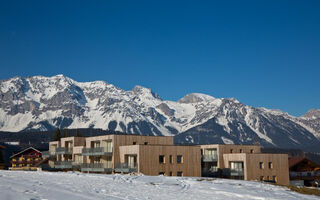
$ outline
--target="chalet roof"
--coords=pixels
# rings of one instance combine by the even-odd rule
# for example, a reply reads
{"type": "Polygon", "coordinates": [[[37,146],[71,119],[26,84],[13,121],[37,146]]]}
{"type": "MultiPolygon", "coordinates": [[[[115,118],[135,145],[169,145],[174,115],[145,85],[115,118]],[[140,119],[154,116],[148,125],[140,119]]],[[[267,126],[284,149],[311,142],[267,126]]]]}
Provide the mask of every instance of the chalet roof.
{"type": "Polygon", "coordinates": [[[23,153],[24,152],[31,149],[36,151],[40,153],[42,153],[40,151],[32,147],[28,147],[30,148],[27,148],[15,154],[10,157],[11,158],[23,153]]]}
{"type": "Polygon", "coordinates": [[[320,168],[320,165],[314,162],[308,158],[306,157],[293,157],[289,158],[289,168],[290,170],[293,166],[294,167],[300,163],[304,161],[308,161],[306,162],[309,163],[309,165],[315,168],[320,168]]]}
{"type": "Polygon", "coordinates": [[[289,168],[293,167],[294,166],[303,160],[307,158],[303,157],[290,157],[289,160],[289,168]]]}

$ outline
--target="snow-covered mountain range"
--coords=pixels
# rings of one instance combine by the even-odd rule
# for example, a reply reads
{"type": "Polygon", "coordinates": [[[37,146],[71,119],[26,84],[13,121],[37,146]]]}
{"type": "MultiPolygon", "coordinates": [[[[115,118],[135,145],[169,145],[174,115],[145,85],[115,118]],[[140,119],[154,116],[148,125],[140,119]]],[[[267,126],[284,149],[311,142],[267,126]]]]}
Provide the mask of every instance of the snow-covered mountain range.
{"type": "Polygon", "coordinates": [[[208,95],[196,93],[189,94],[177,101],[170,101],[162,100],[159,95],[144,87],[136,86],[131,91],[126,91],[104,81],[84,82],[78,82],[62,75],[50,77],[37,76],[25,78],[17,77],[0,81],[0,131],[10,131],[14,132],[36,130],[53,130],[57,127],[64,128],[94,128],[109,129],[123,132],[147,135],[175,135],[177,140],[184,143],[231,143],[250,144],[258,141],[265,146],[272,146],[286,148],[299,148],[312,151],[320,151],[320,110],[312,110],[301,117],[295,117],[281,111],[262,108],[257,108],[246,105],[233,98],[215,98],[208,95]]]}

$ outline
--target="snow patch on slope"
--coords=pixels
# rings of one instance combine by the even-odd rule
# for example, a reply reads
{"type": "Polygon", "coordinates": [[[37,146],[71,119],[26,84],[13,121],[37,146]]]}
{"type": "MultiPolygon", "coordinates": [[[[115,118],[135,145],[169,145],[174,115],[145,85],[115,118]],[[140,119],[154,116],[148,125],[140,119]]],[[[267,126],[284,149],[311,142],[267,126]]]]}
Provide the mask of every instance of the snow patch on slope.
{"type": "Polygon", "coordinates": [[[319,200],[317,196],[299,194],[289,190],[285,187],[266,184],[260,182],[222,179],[212,179],[192,177],[142,176],[119,175],[119,174],[112,175],[79,173],[29,172],[0,170],[0,193],[3,200],[16,199],[22,200],[37,199],[44,199],[59,200],[63,199],[74,200],[97,200],[108,199],[112,200],[127,199],[152,199],[157,200],[164,199],[187,200],[204,200],[211,199],[224,200],[228,199],[233,200],[261,200],[265,199],[282,200],[319,200]]]}

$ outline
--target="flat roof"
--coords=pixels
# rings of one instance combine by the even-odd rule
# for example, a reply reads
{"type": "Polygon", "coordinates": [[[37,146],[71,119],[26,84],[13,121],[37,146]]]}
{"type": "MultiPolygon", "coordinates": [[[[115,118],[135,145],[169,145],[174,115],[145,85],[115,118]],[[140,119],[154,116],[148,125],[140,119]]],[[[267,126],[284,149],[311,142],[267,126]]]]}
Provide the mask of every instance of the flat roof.
{"type": "Polygon", "coordinates": [[[124,146],[166,146],[181,147],[200,147],[197,145],[176,145],[172,144],[174,145],[166,144],[145,144],[147,145],[141,144],[134,144],[136,145],[131,144],[129,145],[122,145],[119,147],[124,146]]]}
{"type": "Polygon", "coordinates": [[[214,145],[229,146],[260,146],[262,145],[254,144],[197,144],[200,146],[209,146],[214,145]]]}
{"type": "Polygon", "coordinates": [[[287,155],[289,154],[281,153],[283,154],[275,153],[223,153],[223,155],[237,155],[241,154],[252,155],[287,155]]]}

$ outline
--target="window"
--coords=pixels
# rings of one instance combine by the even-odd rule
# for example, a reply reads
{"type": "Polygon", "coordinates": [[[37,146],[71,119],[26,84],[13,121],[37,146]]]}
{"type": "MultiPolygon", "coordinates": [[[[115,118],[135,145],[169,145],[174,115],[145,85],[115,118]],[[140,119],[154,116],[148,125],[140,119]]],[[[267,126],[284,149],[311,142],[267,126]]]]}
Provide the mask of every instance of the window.
{"type": "Polygon", "coordinates": [[[243,153],[243,150],[241,148],[239,152],[242,153],[243,153]]]}
{"type": "Polygon", "coordinates": [[[277,181],[277,176],[273,176],[273,178],[272,178],[275,183],[277,183],[278,179],[277,181]]]}
{"type": "Polygon", "coordinates": [[[173,156],[171,154],[169,157],[169,161],[172,165],[173,161],[173,156]]]}
{"type": "Polygon", "coordinates": [[[268,164],[269,169],[273,169],[273,164],[274,163],[270,162],[268,164]]]}
{"type": "Polygon", "coordinates": [[[159,175],[165,175],[165,173],[163,172],[159,172],[159,175]]]}
{"type": "Polygon", "coordinates": [[[218,172],[218,167],[216,166],[211,166],[209,170],[211,172],[218,172]]]}
{"type": "Polygon", "coordinates": [[[144,142],[144,145],[148,145],[148,142],[144,142]]]}
{"type": "Polygon", "coordinates": [[[93,163],[100,163],[100,157],[94,157],[93,159],[93,163]]]}
{"type": "Polygon", "coordinates": [[[183,163],[183,159],[182,155],[177,155],[177,163],[183,163]]]}
{"type": "Polygon", "coordinates": [[[183,176],[183,172],[182,171],[178,171],[177,174],[177,176],[183,176]]]}
{"type": "Polygon", "coordinates": [[[203,157],[205,160],[212,161],[217,159],[217,149],[205,149],[203,157]]]}
{"type": "Polygon", "coordinates": [[[254,153],[254,150],[252,149],[251,148],[250,153],[254,153]]]}
{"type": "Polygon", "coordinates": [[[137,165],[137,156],[135,155],[127,155],[127,158],[126,158],[128,166],[130,167],[128,168],[135,168],[137,165]]]}
{"type": "Polygon", "coordinates": [[[233,153],[233,149],[230,149],[230,153],[233,153]]]}
{"type": "Polygon", "coordinates": [[[133,145],[136,145],[136,142],[133,142],[133,145]]]}
{"type": "Polygon", "coordinates": [[[159,163],[163,164],[164,162],[165,164],[165,156],[163,155],[159,155],[159,163]]]}
{"type": "Polygon", "coordinates": [[[243,163],[244,162],[232,162],[234,161],[230,162],[230,167],[232,171],[236,171],[239,172],[243,171],[244,166],[243,163]]]}
{"type": "Polygon", "coordinates": [[[263,162],[259,162],[259,167],[260,169],[264,169],[264,163],[263,162]]]}
{"type": "Polygon", "coordinates": [[[112,152],[113,150],[113,144],[111,140],[106,140],[102,141],[102,147],[104,147],[104,150],[107,152],[112,152]]]}
{"type": "Polygon", "coordinates": [[[169,176],[173,176],[173,174],[171,170],[169,173],[169,176]]]}

